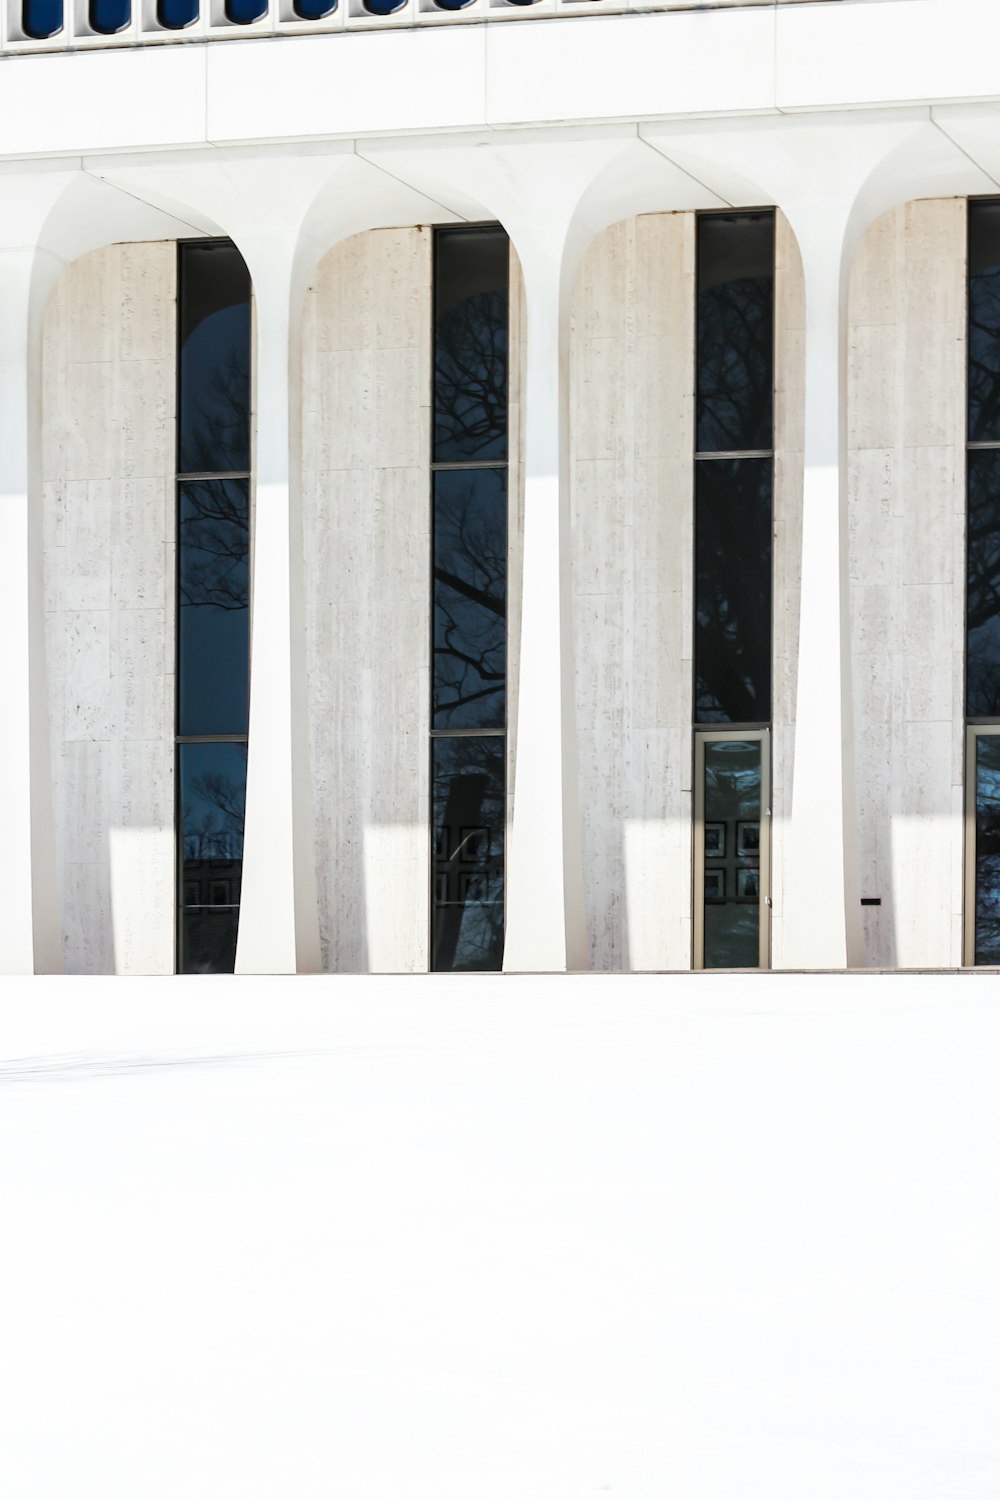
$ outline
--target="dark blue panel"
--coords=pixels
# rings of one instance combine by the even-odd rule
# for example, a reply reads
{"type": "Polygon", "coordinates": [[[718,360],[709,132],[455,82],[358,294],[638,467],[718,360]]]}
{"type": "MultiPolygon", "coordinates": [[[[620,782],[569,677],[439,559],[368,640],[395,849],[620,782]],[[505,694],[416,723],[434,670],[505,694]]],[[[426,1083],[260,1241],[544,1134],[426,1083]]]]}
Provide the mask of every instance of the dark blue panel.
{"type": "Polygon", "coordinates": [[[181,858],[178,876],[178,901],[181,917],[178,971],[185,973],[220,973],[233,972],[242,874],[247,752],[245,744],[186,744],[179,746],[179,811],[181,858]]]}
{"type": "Polygon", "coordinates": [[[241,25],[250,24],[260,19],[267,14],[268,5],[267,0],[226,0],[225,9],[226,18],[234,24],[241,25]]]}
{"type": "Polygon", "coordinates": [[[697,366],[697,447],[700,452],[768,450],[773,446],[773,344],[774,218],[771,213],[752,215],[708,215],[698,220],[697,366]]]}
{"type": "Polygon", "coordinates": [[[432,967],[434,971],[498,970],[502,967],[504,916],[503,894],[505,781],[505,738],[501,736],[432,739],[433,932],[432,937],[432,967]]]}
{"type": "Polygon", "coordinates": [[[158,0],[157,9],[158,24],[167,29],[183,29],[197,21],[199,13],[199,0],[158,0]]]}
{"type": "Polygon", "coordinates": [[[337,0],[294,0],[293,10],[296,17],[308,21],[316,21],[334,13],[337,7],[337,0]]]}
{"type": "Polygon", "coordinates": [[[695,540],[695,723],[767,723],[771,715],[772,463],[769,459],[711,460],[696,463],[695,540]]]}
{"type": "Polygon", "coordinates": [[[457,11],[465,8],[473,0],[435,0],[435,5],[442,10],[453,11],[457,11]]]}
{"type": "Polygon", "coordinates": [[[705,968],[757,968],[759,964],[760,911],[761,765],[760,741],[707,741],[705,745],[704,826],[705,830],[704,961],[705,968]]]}
{"type": "Polygon", "coordinates": [[[250,283],[248,271],[236,247],[227,242],[185,245],[182,251],[180,285],[180,340],[179,473],[225,472],[249,469],[250,449],[250,283]]]}
{"type": "Polygon", "coordinates": [[[89,24],[94,32],[106,35],[113,35],[125,29],[131,22],[131,0],[89,0],[89,24]]]}
{"type": "Polygon", "coordinates": [[[400,9],[406,0],[364,0],[365,9],[374,15],[381,16],[389,15],[400,9]]]}
{"type": "Polygon", "coordinates": [[[246,734],[248,725],[249,504],[247,480],[189,482],[179,486],[178,643],[178,732],[183,735],[246,734]]]}
{"type": "Polygon", "coordinates": [[[503,728],[505,724],[507,523],[506,470],[457,470],[437,472],[434,477],[434,595],[433,728],[503,728]]]}
{"type": "Polygon", "coordinates": [[[967,552],[967,615],[966,710],[969,717],[1000,717],[1000,450],[981,450],[968,453],[967,552]]]}
{"type": "Polygon", "coordinates": [[[1000,441],[1000,202],[972,202],[969,208],[968,285],[968,433],[970,441],[1000,441]]]}
{"type": "Polygon", "coordinates": [[[63,29],[64,19],[63,0],[22,0],[22,27],[26,35],[33,39],[45,39],[58,33],[63,29]]]}
{"type": "Polygon", "coordinates": [[[507,455],[509,242],[503,229],[492,228],[439,231],[436,237],[434,314],[435,324],[434,379],[434,461],[447,462],[489,459],[502,461],[507,455]]]}

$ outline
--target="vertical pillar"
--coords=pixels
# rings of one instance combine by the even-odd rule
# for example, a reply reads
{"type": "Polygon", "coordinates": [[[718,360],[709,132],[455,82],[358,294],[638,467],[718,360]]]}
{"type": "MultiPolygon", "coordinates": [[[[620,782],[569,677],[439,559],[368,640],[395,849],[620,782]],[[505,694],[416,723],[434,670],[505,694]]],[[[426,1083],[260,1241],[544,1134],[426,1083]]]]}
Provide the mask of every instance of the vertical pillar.
{"type": "Polygon", "coordinates": [[[40,273],[34,249],[0,251],[0,701],[3,705],[4,730],[0,738],[0,824],[4,833],[4,850],[0,865],[0,974],[59,972],[62,967],[52,814],[46,683],[40,499],[41,433],[41,316],[45,293],[55,278],[56,266],[40,273]]]}
{"type": "Polygon", "coordinates": [[[584,904],[576,742],[568,465],[568,290],[563,238],[554,234],[548,244],[541,237],[519,246],[525,290],[527,341],[524,399],[525,475],[521,632],[519,649],[513,821],[507,863],[507,912],[504,971],[560,971],[585,968],[588,962],[584,904]]]}
{"type": "Polygon", "coordinates": [[[848,253],[846,233],[849,209],[812,203],[799,215],[785,209],[798,239],[804,267],[806,316],[804,459],[800,623],[791,824],[785,840],[783,966],[792,969],[842,969],[862,962],[851,693],[847,558],[846,377],[848,253]]]}
{"type": "Polygon", "coordinates": [[[260,254],[241,245],[253,280],[256,335],[254,493],[252,516],[251,660],[246,808],[241,904],[236,960],[237,973],[316,972],[320,966],[305,676],[304,561],[301,519],[299,384],[300,297],[295,296],[290,254],[260,254]]]}

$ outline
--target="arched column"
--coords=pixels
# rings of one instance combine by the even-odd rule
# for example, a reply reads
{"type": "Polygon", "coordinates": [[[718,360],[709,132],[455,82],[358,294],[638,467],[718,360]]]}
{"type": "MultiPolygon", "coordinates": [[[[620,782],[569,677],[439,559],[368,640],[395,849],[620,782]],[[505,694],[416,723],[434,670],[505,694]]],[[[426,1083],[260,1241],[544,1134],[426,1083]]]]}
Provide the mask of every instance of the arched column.
{"type": "Polygon", "coordinates": [[[40,487],[41,412],[41,321],[45,300],[62,266],[34,248],[0,249],[0,630],[0,699],[4,706],[4,730],[0,738],[0,824],[4,832],[4,855],[0,863],[0,974],[61,973],[62,963],[52,806],[46,682],[40,487]]]}
{"type": "Polygon", "coordinates": [[[555,231],[550,238],[522,235],[515,239],[522,270],[526,311],[524,411],[524,519],[521,592],[521,648],[519,653],[514,808],[507,863],[508,881],[504,967],[506,971],[581,969],[587,962],[577,758],[569,496],[569,375],[568,276],[564,239],[555,231]]]}

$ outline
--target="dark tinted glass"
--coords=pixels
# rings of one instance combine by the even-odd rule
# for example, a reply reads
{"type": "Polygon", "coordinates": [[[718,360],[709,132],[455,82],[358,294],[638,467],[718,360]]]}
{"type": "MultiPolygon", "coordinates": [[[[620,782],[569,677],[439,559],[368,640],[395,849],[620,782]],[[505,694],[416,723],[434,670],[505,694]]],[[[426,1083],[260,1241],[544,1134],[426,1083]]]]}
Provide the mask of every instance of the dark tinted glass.
{"type": "Polygon", "coordinates": [[[401,8],[406,0],[364,0],[365,9],[372,14],[381,16],[388,15],[401,8]]]}
{"type": "Polygon", "coordinates": [[[179,746],[179,812],[181,861],[178,876],[180,920],[179,973],[231,973],[234,968],[243,847],[247,749],[243,744],[186,744],[179,746]]]}
{"type": "Polygon", "coordinates": [[[696,466],[695,559],[695,721],[701,723],[767,723],[770,719],[771,679],[772,507],[772,465],[770,459],[700,461],[696,466]]]}
{"type": "Polygon", "coordinates": [[[26,35],[33,39],[44,39],[58,33],[63,27],[63,0],[23,0],[22,9],[22,27],[26,35]]]}
{"type": "Polygon", "coordinates": [[[248,484],[245,480],[194,481],[179,485],[178,640],[179,734],[239,734],[247,732],[248,694],[249,517],[248,484]]]}
{"type": "Polygon", "coordinates": [[[224,472],[249,468],[250,400],[250,279],[245,265],[234,245],[226,244],[184,245],[181,257],[180,292],[180,334],[179,471],[183,473],[224,472]]]}
{"type": "Polygon", "coordinates": [[[505,723],[507,524],[506,470],[447,470],[434,475],[434,591],[433,728],[503,728],[505,723]]]}
{"type": "Polygon", "coordinates": [[[1000,965],[1000,735],[981,735],[976,742],[976,840],[975,963],[985,965],[1000,965]]]}
{"type": "Polygon", "coordinates": [[[471,3],[471,0],[435,0],[435,3],[438,8],[445,10],[454,11],[461,10],[471,3]]]}
{"type": "Polygon", "coordinates": [[[337,6],[337,0],[295,0],[293,8],[295,16],[304,20],[319,20],[333,13],[337,6]]]}
{"type": "Polygon", "coordinates": [[[157,11],[158,24],[168,29],[182,29],[197,20],[199,12],[199,0],[158,0],[157,11]]]}
{"type": "Polygon", "coordinates": [[[225,14],[228,20],[236,24],[243,25],[249,24],[262,18],[267,12],[267,0],[226,0],[225,9],[225,14]]]}
{"type": "Polygon", "coordinates": [[[89,24],[94,31],[103,34],[115,34],[129,25],[131,18],[131,0],[90,0],[89,11],[89,24]]]}
{"type": "Polygon", "coordinates": [[[503,947],[503,856],[504,842],[505,740],[503,736],[483,737],[436,738],[431,741],[433,802],[432,817],[433,858],[432,863],[433,941],[432,966],[434,971],[497,970],[501,967],[503,947]]]}
{"type": "Polygon", "coordinates": [[[970,441],[1000,441],[1000,203],[990,202],[970,203],[968,259],[969,263],[968,352],[968,416],[970,441]]]}
{"type": "Polygon", "coordinates": [[[505,460],[507,451],[509,246],[506,234],[500,228],[439,231],[436,237],[434,383],[434,461],[505,460]]]}
{"type": "Polygon", "coordinates": [[[969,717],[1000,717],[1000,450],[981,450],[968,453],[967,558],[967,672],[966,679],[967,713],[969,717]]]}
{"type": "Polygon", "coordinates": [[[773,340],[774,218],[770,214],[706,216],[698,220],[697,373],[697,450],[703,452],[769,449],[773,446],[773,340]]]}
{"type": "Polygon", "coordinates": [[[755,968],[759,966],[760,912],[761,747],[758,741],[710,741],[705,744],[704,818],[705,822],[704,960],[705,968],[755,968]]]}

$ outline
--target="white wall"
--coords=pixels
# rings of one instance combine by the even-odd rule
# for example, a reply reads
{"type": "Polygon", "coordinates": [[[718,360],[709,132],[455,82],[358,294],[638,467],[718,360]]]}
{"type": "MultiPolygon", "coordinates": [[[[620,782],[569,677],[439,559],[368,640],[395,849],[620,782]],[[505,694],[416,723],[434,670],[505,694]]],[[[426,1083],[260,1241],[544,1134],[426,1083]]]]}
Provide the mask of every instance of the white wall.
{"type": "Polygon", "coordinates": [[[173,972],[173,915],[174,531],[175,247],[172,243],[118,245],[83,256],[63,273],[47,310],[44,337],[44,555],[54,800],[65,964],[68,972],[152,974],[173,972]]]}
{"type": "Polygon", "coordinates": [[[886,215],[873,225],[860,247],[851,276],[849,418],[851,611],[862,896],[881,898],[882,906],[864,908],[867,960],[873,966],[950,966],[962,963],[963,744],[966,319],[966,205],[962,199],[915,202],[886,215]]]}
{"type": "Polygon", "coordinates": [[[320,926],[325,969],[339,971],[423,971],[428,965],[429,822],[430,399],[431,231],[406,227],[360,234],[334,247],[317,267],[306,298],[303,347],[304,485],[303,504],[307,576],[308,663],[320,926]]]}

